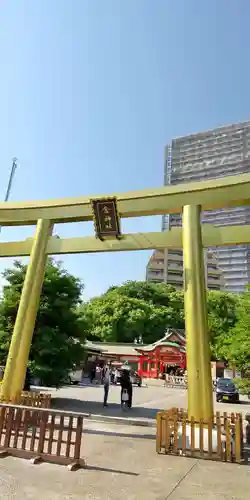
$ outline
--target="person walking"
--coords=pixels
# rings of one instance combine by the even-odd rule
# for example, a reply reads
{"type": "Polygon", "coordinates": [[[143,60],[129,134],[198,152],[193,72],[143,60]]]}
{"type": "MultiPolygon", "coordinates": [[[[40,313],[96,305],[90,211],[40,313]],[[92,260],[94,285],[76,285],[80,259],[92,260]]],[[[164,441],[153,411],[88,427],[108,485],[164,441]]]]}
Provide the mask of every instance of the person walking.
{"type": "Polygon", "coordinates": [[[103,375],[104,393],[104,399],[103,406],[106,407],[108,406],[107,401],[108,401],[108,397],[110,384],[110,367],[107,365],[105,365],[103,371],[103,375]]]}
{"type": "Polygon", "coordinates": [[[91,367],[89,375],[90,382],[92,385],[95,378],[95,371],[96,369],[94,363],[91,367]]]}
{"type": "Polygon", "coordinates": [[[114,384],[116,385],[118,382],[120,377],[120,373],[118,369],[116,367],[114,375],[114,384]]]}
{"type": "Polygon", "coordinates": [[[132,407],[132,381],[131,383],[130,373],[128,369],[123,369],[122,372],[120,380],[121,388],[121,406],[123,406],[123,394],[124,390],[126,393],[127,391],[128,397],[127,405],[129,409],[130,408],[132,407]]]}

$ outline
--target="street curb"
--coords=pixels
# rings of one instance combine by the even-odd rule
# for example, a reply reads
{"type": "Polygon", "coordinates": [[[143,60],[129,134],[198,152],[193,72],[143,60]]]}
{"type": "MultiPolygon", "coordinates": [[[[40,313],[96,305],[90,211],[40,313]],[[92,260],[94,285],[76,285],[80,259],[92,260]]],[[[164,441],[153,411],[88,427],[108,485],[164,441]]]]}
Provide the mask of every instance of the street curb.
{"type": "Polygon", "coordinates": [[[140,420],[122,417],[105,416],[96,414],[91,414],[87,417],[93,422],[100,422],[114,424],[131,426],[146,427],[154,428],[157,426],[156,425],[155,421],[140,420]]]}

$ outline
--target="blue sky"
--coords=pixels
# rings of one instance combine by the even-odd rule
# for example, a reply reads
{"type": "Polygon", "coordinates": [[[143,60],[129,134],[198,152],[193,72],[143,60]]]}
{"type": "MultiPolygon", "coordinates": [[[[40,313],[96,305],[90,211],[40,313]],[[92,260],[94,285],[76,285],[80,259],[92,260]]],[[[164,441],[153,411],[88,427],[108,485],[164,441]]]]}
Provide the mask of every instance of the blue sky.
{"type": "MultiPolygon", "coordinates": [[[[97,194],[106,195],[114,192],[156,187],[163,183],[163,168],[164,146],[173,137],[237,121],[250,119],[250,98],[249,36],[250,0],[87,0],[9,0],[0,3],[0,54],[1,68],[0,91],[0,157],[1,173],[0,198],[4,198],[12,157],[17,156],[20,163],[11,195],[12,200],[40,199],[97,194]]],[[[150,252],[65,256],[63,260],[68,270],[82,278],[85,284],[85,299],[101,293],[113,284],[119,284],[129,279],[144,279],[146,265],[150,252]]],[[[122,232],[150,231],[160,230],[160,217],[122,220],[122,232]]],[[[56,226],[55,232],[61,236],[76,236],[92,234],[93,230],[91,223],[56,226]]],[[[2,228],[1,240],[22,239],[32,235],[34,228],[2,228]]],[[[10,259],[1,259],[0,271],[12,263],[10,259]]]]}

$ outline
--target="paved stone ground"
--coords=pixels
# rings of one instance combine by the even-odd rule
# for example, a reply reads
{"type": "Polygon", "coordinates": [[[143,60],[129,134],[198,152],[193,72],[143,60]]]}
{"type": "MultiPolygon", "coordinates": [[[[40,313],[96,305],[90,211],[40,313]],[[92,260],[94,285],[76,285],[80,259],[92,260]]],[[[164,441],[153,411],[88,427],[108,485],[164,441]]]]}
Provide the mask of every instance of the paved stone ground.
{"type": "Polygon", "coordinates": [[[75,472],[69,472],[66,467],[47,464],[33,465],[28,461],[8,457],[0,459],[0,500],[119,500],[123,499],[132,500],[194,500],[203,497],[207,500],[245,500],[249,498],[250,484],[250,467],[195,460],[182,457],[174,457],[155,454],[155,441],[153,429],[127,426],[118,426],[96,423],[86,420],[83,446],[88,465],[86,469],[75,472]]]}
{"type": "MultiPolygon", "coordinates": [[[[66,467],[47,464],[33,465],[28,461],[8,457],[0,459],[0,500],[119,500],[196,500],[203,496],[208,500],[245,500],[249,497],[250,485],[250,466],[201,461],[180,457],[157,455],[155,451],[155,428],[127,425],[131,417],[141,421],[148,421],[153,426],[156,410],[174,406],[187,407],[187,394],[185,390],[168,389],[149,383],[148,387],[135,388],[134,392],[133,407],[131,411],[121,411],[119,403],[119,387],[111,387],[108,409],[102,407],[103,388],[94,386],[64,388],[52,392],[56,406],[62,408],[116,417],[124,417],[123,426],[85,419],[82,454],[87,459],[87,468],[76,472],[69,472],[66,467]]],[[[216,405],[216,409],[223,411],[250,411],[250,406],[247,402],[240,405],[216,405]]]]}
{"type": "MultiPolygon", "coordinates": [[[[125,412],[120,409],[120,386],[111,386],[109,394],[109,407],[104,409],[102,404],[103,398],[103,386],[88,385],[81,387],[66,387],[56,391],[51,389],[54,406],[61,409],[76,411],[108,416],[139,419],[154,422],[157,410],[167,409],[173,407],[187,408],[187,392],[185,389],[165,388],[162,382],[154,381],[148,381],[148,386],[144,386],[140,388],[134,386],[133,399],[133,409],[129,412],[125,412]]],[[[241,404],[219,403],[214,402],[214,406],[215,410],[231,412],[241,412],[244,414],[250,411],[250,401],[246,399],[241,398],[241,404]]]]}

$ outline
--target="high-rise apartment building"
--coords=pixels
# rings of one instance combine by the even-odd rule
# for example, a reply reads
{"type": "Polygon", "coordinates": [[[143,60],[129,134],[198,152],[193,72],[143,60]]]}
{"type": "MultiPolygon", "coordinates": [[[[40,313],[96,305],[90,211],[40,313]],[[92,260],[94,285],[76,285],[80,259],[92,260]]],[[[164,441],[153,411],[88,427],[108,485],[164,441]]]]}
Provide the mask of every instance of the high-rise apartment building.
{"type": "MultiPolygon", "coordinates": [[[[177,289],[183,289],[184,280],[183,265],[183,253],[182,249],[167,249],[165,250],[155,250],[148,262],[146,270],[146,280],[150,282],[159,283],[165,283],[173,286],[177,289]]],[[[214,290],[220,290],[223,284],[220,271],[218,269],[217,261],[215,256],[211,251],[204,250],[204,260],[205,280],[207,289],[214,290]]]]}
{"type": "MultiPolygon", "coordinates": [[[[209,131],[174,139],[171,145],[166,147],[166,153],[164,173],[164,185],[175,184],[204,180],[250,172],[250,121],[217,128],[209,131]]],[[[224,289],[228,291],[240,292],[244,291],[245,286],[250,283],[250,245],[238,245],[231,247],[217,247],[212,250],[216,255],[219,268],[222,273],[224,284],[224,289]]],[[[250,207],[246,206],[202,212],[202,222],[213,224],[217,226],[250,224],[250,207]]],[[[181,225],[181,214],[173,214],[163,216],[162,230],[166,231],[172,227],[181,225]]]]}

